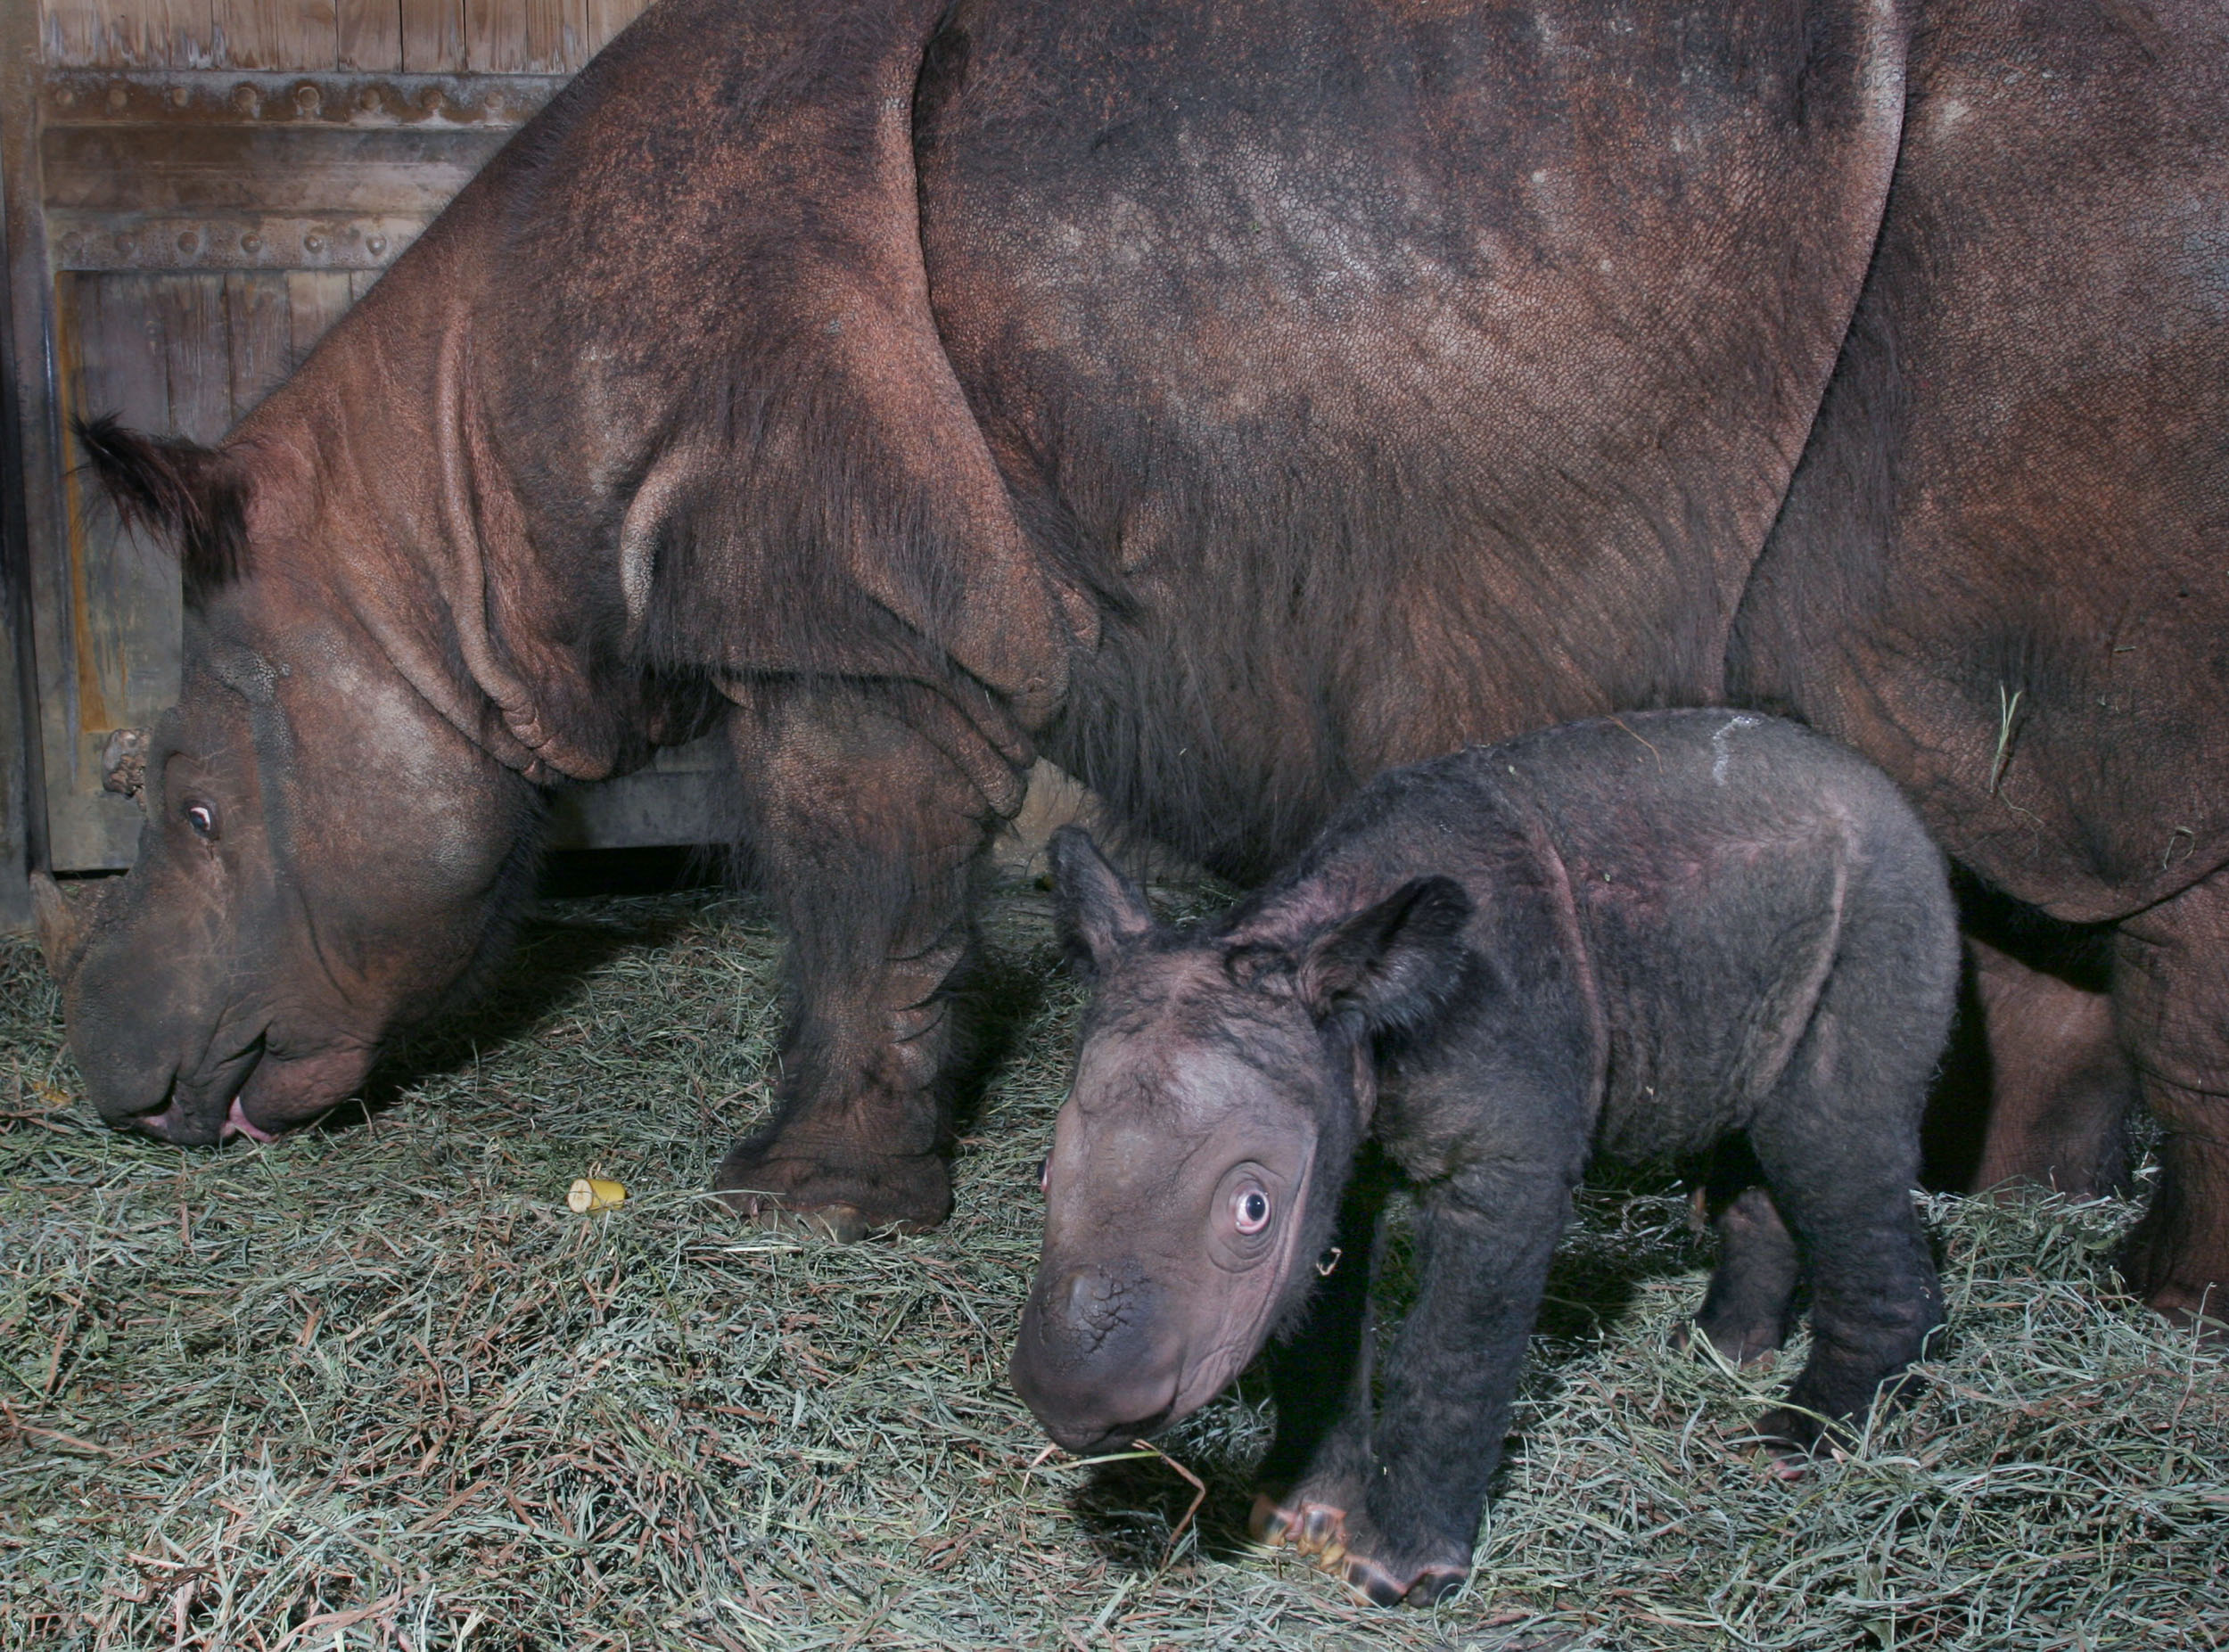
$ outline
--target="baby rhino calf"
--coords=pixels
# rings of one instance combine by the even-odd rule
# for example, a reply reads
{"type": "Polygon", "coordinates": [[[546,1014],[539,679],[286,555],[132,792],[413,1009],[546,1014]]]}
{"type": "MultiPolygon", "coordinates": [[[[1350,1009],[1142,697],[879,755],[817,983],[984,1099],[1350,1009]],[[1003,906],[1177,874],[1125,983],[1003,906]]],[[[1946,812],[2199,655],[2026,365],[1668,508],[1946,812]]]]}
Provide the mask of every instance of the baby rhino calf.
{"type": "Polygon", "coordinates": [[[1721,711],[1638,714],[1573,725],[1385,774],[1353,800],[1295,867],[1211,927],[1175,933],[1073,828],[1053,843],[1061,925],[1098,984],[1047,1168],[1045,1244],[1011,1367],[1016,1387],[1061,1445],[1085,1451],[1158,1431],[1210,1400],[1268,1344],[1278,1422],[1254,1516],[1257,1534],[1294,1544],[1378,1602],[1430,1602],[1464,1580],[1552,1253],[1590,1155],[1714,1161],[1723,1252],[1698,1327],[1734,1359],[1779,1345],[1799,1277],[1810,1283],[1814,1343],[1808,1366],[1758,1432],[1798,1452],[1865,1410],[1941,1322],[1939,1290],[1912,1205],[1921,1104],[1951,1017],[1959,951],[1942,859],[1891,783],[1854,755],[1789,723],[1721,711]],[[1375,1378],[1369,1301],[1383,1191],[1395,1171],[1415,1189],[1419,1293],[1375,1378]]]}

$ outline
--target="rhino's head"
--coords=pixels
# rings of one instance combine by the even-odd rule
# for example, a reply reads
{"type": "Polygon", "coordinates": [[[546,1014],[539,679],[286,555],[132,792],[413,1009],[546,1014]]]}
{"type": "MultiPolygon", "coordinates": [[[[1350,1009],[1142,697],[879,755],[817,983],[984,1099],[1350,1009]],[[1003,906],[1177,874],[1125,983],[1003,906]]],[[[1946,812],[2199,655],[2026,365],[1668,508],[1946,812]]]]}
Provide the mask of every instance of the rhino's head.
{"type": "Polygon", "coordinates": [[[134,870],[80,906],[44,891],[41,940],[63,988],[71,1043],[91,1097],[103,1118],[182,1144],[206,1144],[237,1132],[260,1138],[314,1117],[356,1089],[389,1031],[424,1016],[489,949],[523,888],[539,806],[537,789],[459,731],[399,670],[299,543],[292,512],[258,491],[240,453],[150,440],[99,424],[85,431],[97,469],[128,515],[180,547],[188,595],[180,701],[150,732],[143,797],[146,818],[134,870]]]}
{"type": "Polygon", "coordinates": [[[1179,934],[1156,923],[1140,894],[1073,827],[1057,835],[1051,849],[1061,928],[1097,982],[1070,1097],[1060,1112],[1043,1179],[1049,1205],[1040,1264],[1024,1311],[1010,1371],[1016,1389],[1059,1444],[1082,1451],[1153,1433],[1195,1410],[1235,1377],[1307,1295],[1374,1099],[1372,1044],[1378,1033],[1426,1014],[1461,969],[1461,931],[1470,906],[1460,886],[1444,877],[1411,881],[1388,894],[1307,886],[1204,933],[1179,934]]]}

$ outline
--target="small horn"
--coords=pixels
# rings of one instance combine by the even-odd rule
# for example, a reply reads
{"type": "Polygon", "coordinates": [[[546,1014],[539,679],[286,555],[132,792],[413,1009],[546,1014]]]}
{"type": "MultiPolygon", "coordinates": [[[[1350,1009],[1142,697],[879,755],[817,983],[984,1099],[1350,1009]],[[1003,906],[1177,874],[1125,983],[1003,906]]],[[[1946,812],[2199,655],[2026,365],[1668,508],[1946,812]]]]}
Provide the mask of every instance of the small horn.
{"type": "Polygon", "coordinates": [[[86,913],[70,902],[50,873],[35,869],[30,875],[34,924],[38,946],[50,973],[59,980],[74,967],[86,936],[86,913]]]}

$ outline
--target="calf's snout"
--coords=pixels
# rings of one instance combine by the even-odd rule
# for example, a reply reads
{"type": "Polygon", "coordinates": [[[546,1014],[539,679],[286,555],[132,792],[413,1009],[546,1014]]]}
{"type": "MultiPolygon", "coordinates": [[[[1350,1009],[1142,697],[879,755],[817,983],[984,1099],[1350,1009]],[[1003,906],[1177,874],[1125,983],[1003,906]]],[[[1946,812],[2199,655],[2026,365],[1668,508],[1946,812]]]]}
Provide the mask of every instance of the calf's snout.
{"type": "Polygon", "coordinates": [[[1068,1450],[1084,1451],[1151,1434],[1166,1422],[1177,1391],[1177,1366],[1152,1335],[1151,1290],[1094,1267],[1080,1267],[1041,1278],[1025,1309],[1009,1371],[1014,1386],[1055,1441],[1068,1450]]]}

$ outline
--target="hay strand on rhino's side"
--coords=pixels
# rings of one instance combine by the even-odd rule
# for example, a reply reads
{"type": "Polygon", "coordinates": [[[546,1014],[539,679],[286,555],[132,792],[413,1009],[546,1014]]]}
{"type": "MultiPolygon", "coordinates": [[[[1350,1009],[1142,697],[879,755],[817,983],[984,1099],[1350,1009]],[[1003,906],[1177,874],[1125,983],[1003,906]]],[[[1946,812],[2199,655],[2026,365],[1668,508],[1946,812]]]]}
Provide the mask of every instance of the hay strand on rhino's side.
{"type": "Polygon", "coordinates": [[[1005,1047],[983,1105],[961,1120],[956,1215],[939,1233],[836,1249],[739,1226],[700,1190],[724,1141],[764,1116],[780,999],[776,940],[751,905],[709,892],[554,907],[473,1021],[426,1042],[370,1130],[350,1120],[263,1148],[189,1153],[103,1130],[75,1099],[53,992],[28,941],[0,949],[0,1648],[2170,1648],[2229,1646],[2229,1382],[2222,1357],[2118,1294],[2106,1256],[2132,1205],[1933,1201],[1953,1326],[1924,1397],[1847,1458],[1783,1484],[1732,1442],[1787,1371],[1725,1373],[1672,1344],[1701,1286],[1684,1203],[1661,1181],[1601,1179],[1579,1199],[1471,1589],[1431,1613],[1361,1608],[1303,1561],[1266,1558],[1246,1541],[1246,1467],[1266,1442],[1264,1400],[1251,1381],[1155,1445],[1193,1484],[1151,1459],[1032,1466],[1045,1442],[1003,1380],[1009,1340],[1036,1256],[1035,1167],[1067,1074],[1078,993],[1057,974],[1042,898],[1020,891],[993,904],[991,960],[976,987],[1005,1047]],[[584,1221],[563,1204],[584,1166],[628,1188],[626,1203],[584,1221]]]}
{"type": "Polygon", "coordinates": [[[2000,703],[2000,729],[1991,764],[1986,789],[1988,794],[1995,797],[2009,760],[2019,710],[2025,689],[2011,691],[2010,695],[2001,682],[1997,686],[2000,703]]]}

